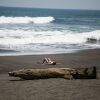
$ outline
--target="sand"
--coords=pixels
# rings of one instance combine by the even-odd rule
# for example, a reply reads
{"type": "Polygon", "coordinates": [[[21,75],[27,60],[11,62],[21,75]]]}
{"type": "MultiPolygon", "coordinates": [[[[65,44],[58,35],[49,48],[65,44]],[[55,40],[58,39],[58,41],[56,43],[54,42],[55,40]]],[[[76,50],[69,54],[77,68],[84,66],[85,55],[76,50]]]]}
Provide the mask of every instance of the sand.
{"type": "Polygon", "coordinates": [[[74,100],[100,100],[100,49],[94,49],[92,50],[86,50],[75,53],[63,54],[44,55],[40,55],[14,56],[8,56],[0,57],[0,100],[74,100]],[[20,78],[14,77],[9,77],[8,72],[11,71],[24,68],[44,68],[65,67],[76,68],[91,67],[96,65],[98,74],[98,79],[87,79],[81,80],[83,79],[70,80],[59,78],[42,79],[34,80],[21,80],[20,78]],[[57,65],[44,65],[37,63],[40,62],[41,62],[44,57],[49,57],[56,60],[57,61],[57,65]]]}

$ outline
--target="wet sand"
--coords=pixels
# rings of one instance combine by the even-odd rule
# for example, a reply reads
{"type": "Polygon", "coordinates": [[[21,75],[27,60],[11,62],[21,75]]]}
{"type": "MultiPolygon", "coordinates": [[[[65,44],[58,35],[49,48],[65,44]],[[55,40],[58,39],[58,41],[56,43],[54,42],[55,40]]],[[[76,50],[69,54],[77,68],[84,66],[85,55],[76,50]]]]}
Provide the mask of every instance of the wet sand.
{"type": "Polygon", "coordinates": [[[44,55],[38,55],[20,56],[12,56],[0,57],[0,100],[74,100],[100,100],[100,49],[97,49],[93,50],[86,50],[75,53],[66,54],[62,54],[44,55]],[[85,80],[80,79],[74,80],[70,80],[59,78],[44,79],[34,80],[20,80],[20,78],[10,77],[8,76],[8,72],[11,71],[24,68],[41,68],[65,67],[76,68],[91,67],[96,65],[98,74],[98,79],[83,79],[85,80]],[[57,61],[57,65],[42,65],[37,62],[41,62],[44,57],[49,57],[56,60],[57,61]]]}

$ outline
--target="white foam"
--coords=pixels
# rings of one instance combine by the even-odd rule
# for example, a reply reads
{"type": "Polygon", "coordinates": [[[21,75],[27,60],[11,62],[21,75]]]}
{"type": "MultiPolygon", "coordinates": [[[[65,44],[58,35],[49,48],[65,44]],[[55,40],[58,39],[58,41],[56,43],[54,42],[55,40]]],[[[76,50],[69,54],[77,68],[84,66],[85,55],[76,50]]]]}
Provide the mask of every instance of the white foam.
{"type": "Polygon", "coordinates": [[[3,37],[1,38],[0,39],[0,44],[10,45],[23,44],[39,43],[52,44],[79,44],[86,43],[87,38],[91,38],[92,37],[98,39],[100,39],[100,30],[90,32],[80,33],[74,33],[70,31],[61,31],[63,32],[59,31],[42,31],[26,30],[28,31],[20,30],[9,30],[5,29],[7,30],[0,30],[0,37],[3,37]]]}
{"type": "MultiPolygon", "coordinates": [[[[75,33],[71,31],[41,31],[29,30],[20,30],[22,29],[15,30],[11,30],[3,29],[5,30],[0,30],[0,49],[13,50],[20,51],[22,55],[23,54],[36,54],[58,53],[71,52],[77,50],[91,48],[100,48],[100,43],[96,44],[88,44],[86,43],[87,39],[92,37],[98,39],[100,39],[100,30],[98,30],[90,32],[79,33],[75,33]]],[[[15,54],[16,56],[16,53],[15,54]]]]}
{"type": "Polygon", "coordinates": [[[44,24],[49,23],[55,20],[54,17],[50,16],[46,17],[26,17],[28,16],[24,17],[8,17],[2,16],[0,17],[0,21],[1,25],[3,23],[13,23],[17,24],[24,23],[24,24],[31,23],[40,24],[44,24]]]}

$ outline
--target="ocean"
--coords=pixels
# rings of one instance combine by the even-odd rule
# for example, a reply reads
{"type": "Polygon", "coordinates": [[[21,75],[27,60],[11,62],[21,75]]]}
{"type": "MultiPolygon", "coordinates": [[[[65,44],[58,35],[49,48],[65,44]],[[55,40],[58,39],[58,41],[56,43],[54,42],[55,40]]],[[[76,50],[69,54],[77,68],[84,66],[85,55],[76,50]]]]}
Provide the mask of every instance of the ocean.
{"type": "Polygon", "coordinates": [[[99,48],[100,48],[100,10],[81,10],[61,9],[50,9],[30,8],[26,8],[8,7],[0,7],[0,56],[4,56],[13,55],[11,56],[20,55],[29,55],[48,54],[68,53],[76,52],[80,50],[99,48]]]}

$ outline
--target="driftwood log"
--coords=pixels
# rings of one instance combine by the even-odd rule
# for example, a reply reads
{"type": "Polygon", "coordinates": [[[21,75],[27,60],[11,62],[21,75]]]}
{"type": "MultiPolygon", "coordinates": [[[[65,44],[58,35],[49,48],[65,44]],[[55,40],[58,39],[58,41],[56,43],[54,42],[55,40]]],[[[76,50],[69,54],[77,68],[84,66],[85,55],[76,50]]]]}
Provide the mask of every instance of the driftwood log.
{"type": "Polygon", "coordinates": [[[23,69],[15,71],[10,72],[8,73],[9,75],[10,76],[23,78],[22,79],[30,80],[35,79],[39,79],[54,78],[58,78],[73,79],[95,79],[97,76],[96,67],[93,67],[91,71],[92,72],[88,72],[88,68],[80,69],[79,70],[72,68],[54,68],[40,69],[23,69]]]}

